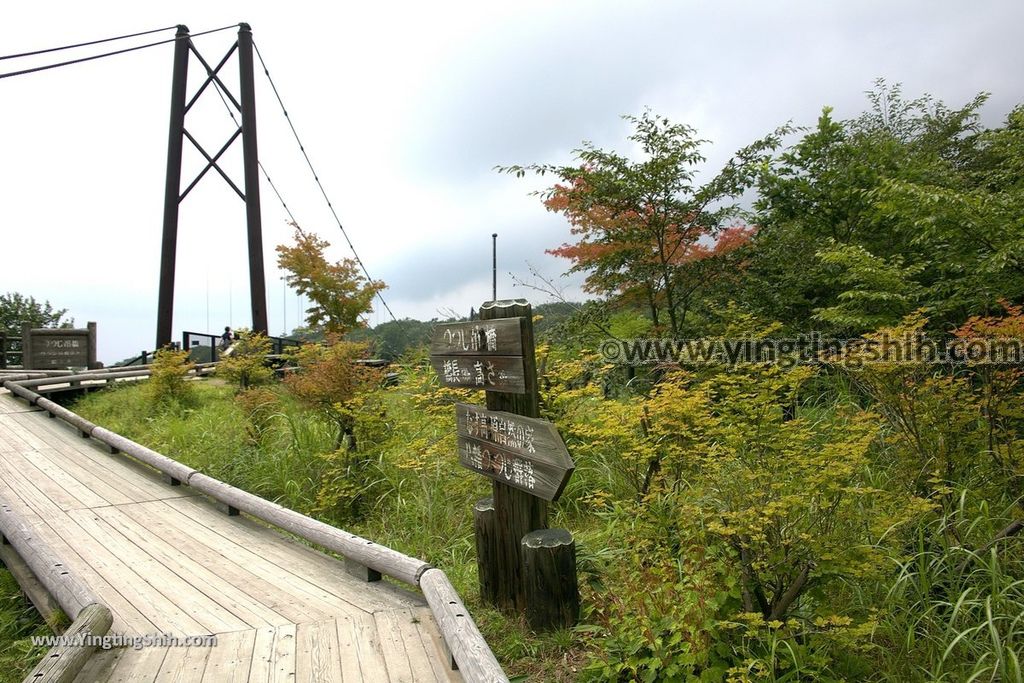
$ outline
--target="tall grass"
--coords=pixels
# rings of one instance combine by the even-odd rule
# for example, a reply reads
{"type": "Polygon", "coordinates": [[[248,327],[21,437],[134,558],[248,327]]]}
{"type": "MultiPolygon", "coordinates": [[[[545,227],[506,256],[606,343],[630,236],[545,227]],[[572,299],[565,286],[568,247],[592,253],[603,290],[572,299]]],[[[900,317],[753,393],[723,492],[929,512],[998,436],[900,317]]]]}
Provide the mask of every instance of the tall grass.
{"type": "Polygon", "coordinates": [[[32,645],[30,638],[34,636],[45,636],[51,633],[40,615],[22,593],[12,574],[4,569],[0,569],[0,683],[19,683],[45,654],[45,648],[32,645]]]}
{"type": "Polygon", "coordinates": [[[921,529],[914,549],[907,557],[892,557],[896,574],[885,595],[877,638],[884,663],[885,680],[928,681],[995,681],[1021,683],[1024,679],[1020,653],[1024,647],[1024,560],[1020,551],[1021,540],[1012,538],[977,552],[948,541],[957,537],[982,548],[1007,518],[1007,514],[995,514],[984,504],[969,509],[969,497],[961,494],[958,507],[937,519],[932,525],[921,529]]]}

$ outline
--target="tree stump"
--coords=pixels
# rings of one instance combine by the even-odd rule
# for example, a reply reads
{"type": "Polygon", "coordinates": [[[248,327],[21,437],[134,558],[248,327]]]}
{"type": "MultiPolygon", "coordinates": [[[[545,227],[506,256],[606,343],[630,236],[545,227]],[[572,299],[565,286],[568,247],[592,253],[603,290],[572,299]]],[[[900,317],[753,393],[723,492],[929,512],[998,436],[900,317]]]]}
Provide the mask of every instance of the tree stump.
{"type": "Polygon", "coordinates": [[[526,619],[531,628],[538,631],[568,628],[578,623],[580,604],[576,565],[575,543],[571,533],[564,529],[543,529],[530,532],[521,539],[521,551],[526,603],[526,619]]]}

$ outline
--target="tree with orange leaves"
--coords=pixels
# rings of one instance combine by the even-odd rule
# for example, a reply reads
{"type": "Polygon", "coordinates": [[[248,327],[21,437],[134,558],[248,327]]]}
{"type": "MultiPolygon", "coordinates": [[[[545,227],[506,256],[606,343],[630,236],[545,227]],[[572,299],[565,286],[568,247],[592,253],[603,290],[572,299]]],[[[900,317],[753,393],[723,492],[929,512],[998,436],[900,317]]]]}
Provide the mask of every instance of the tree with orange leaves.
{"type": "Polygon", "coordinates": [[[680,336],[698,290],[716,277],[728,272],[727,257],[747,241],[754,230],[742,224],[743,213],[735,202],[754,181],[759,167],[787,129],[782,129],[738,151],[719,174],[703,185],[696,182],[697,168],[706,161],[700,150],[707,141],[697,138],[695,129],[645,111],[640,117],[624,116],[635,128],[628,139],[641,147],[642,158],[637,162],[615,152],[602,150],[587,142],[573,152],[577,163],[569,166],[543,165],[499,167],[501,171],[521,177],[528,172],[555,175],[559,180],[543,194],[546,209],[566,216],[579,240],[548,251],[573,262],[570,272],[586,272],[585,289],[589,292],[647,306],[656,327],[667,323],[669,333],[680,336]]]}
{"type": "Polygon", "coordinates": [[[329,336],[340,336],[351,330],[361,326],[359,317],[372,310],[372,301],[378,292],[386,288],[385,283],[378,281],[367,281],[361,274],[357,262],[353,259],[342,259],[334,263],[328,262],[324,252],[331,245],[316,235],[303,231],[297,223],[290,223],[294,229],[294,246],[280,245],[275,248],[278,253],[278,266],[286,271],[285,280],[290,287],[309,299],[310,305],[306,312],[306,323],[312,328],[321,330],[329,336]]]}

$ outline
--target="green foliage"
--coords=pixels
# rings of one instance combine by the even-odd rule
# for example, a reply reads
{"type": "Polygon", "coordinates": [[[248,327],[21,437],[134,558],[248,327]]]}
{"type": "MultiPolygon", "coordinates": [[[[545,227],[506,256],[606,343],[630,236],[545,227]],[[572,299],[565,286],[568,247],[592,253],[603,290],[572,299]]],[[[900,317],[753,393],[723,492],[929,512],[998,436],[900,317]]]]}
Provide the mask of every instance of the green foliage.
{"type": "Polygon", "coordinates": [[[194,393],[192,385],[187,381],[188,374],[196,366],[188,360],[188,352],[169,349],[164,349],[157,352],[152,363],[150,378],[146,384],[148,401],[153,404],[175,404],[181,406],[187,406],[194,401],[194,393]]]}
{"type": "MultiPolygon", "coordinates": [[[[201,384],[191,405],[138,402],[143,387],[125,387],[85,397],[79,405],[84,415],[231,483],[433,563],[447,572],[508,672],[540,680],[687,681],[1020,680],[1024,572],[1020,550],[1024,518],[1024,372],[1018,363],[939,365],[906,359],[909,348],[928,329],[944,343],[1024,337],[1023,291],[1017,271],[1024,116],[1018,108],[1003,127],[985,132],[976,122],[982,96],[954,111],[929,98],[906,101],[897,88],[878,83],[863,117],[838,122],[826,108],[816,126],[771,161],[772,135],[745,149],[723,174],[702,185],[693,176],[702,145],[692,130],[648,113],[632,120],[641,161],[585,145],[575,153],[579,166],[505,169],[555,174],[560,182],[547,196],[548,206],[571,220],[581,242],[561,248],[606,299],[553,308],[538,317],[538,362],[542,415],[556,424],[576,462],[574,475],[551,511],[550,525],[573,530],[577,543],[583,622],[572,631],[531,635],[519,620],[477,604],[472,504],[491,490],[487,480],[456,466],[451,403],[481,400],[475,393],[440,387],[422,352],[423,325],[400,321],[363,338],[391,339],[380,354],[406,347],[399,385],[382,388],[379,374],[355,364],[367,347],[349,342],[300,349],[297,370],[285,383],[241,392],[201,384]],[[633,371],[606,365],[594,351],[603,340],[695,331],[721,339],[767,339],[812,326],[864,339],[809,368],[758,364],[633,371]],[[736,209],[730,203],[757,176],[759,229],[752,243],[704,254],[736,209]]],[[[314,241],[300,259],[308,266],[319,245],[314,241]]]]}
{"type": "Polygon", "coordinates": [[[235,400],[246,421],[246,429],[251,444],[260,445],[265,443],[272,432],[275,419],[281,415],[281,406],[279,396],[272,390],[265,387],[253,387],[238,393],[235,400]]]}
{"type": "Polygon", "coordinates": [[[48,300],[40,303],[33,297],[10,292],[6,294],[0,294],[0,332],[5,332],[9,335],[20,337],[22,324],[27,323],[35,328],[54,327],[72,327],[74,319],[65,319],[68,309],[54,309],[48,300]]]}
{"type": "Polygon", "coordinates": [[[267,364],[267,356],[271,350],[271,341],[265,334],[242,331],[238,335],[238,339],[231,348],[229,353],[223,353],[216,369],[217,375],[237,384],[240,392],[259,385],[268,383],[273,377],[273,370],[267,364]]]}
{"type": "Polygon", "coordinates": [[[1024,677],[1020,657],[1024,641],[1024,563],[1019,552],[1019,541],[1003,538],[1002,544],[986,542],[995,537],[1008,519],[1007,511],[970,498],[967,491],[961,491],[953,508],[921,530],[911,552],[892,556],[891,561],[897,572],[879,601],[881,618],[876,636],[881,667],[893,680],[916,681],[956,681],[979,680],[1019,681],[1024,677]]]}
{"type": "Polygon", "coordinates": [[[338,449],[346,437],[350,439],[349,447],[354,449],[353,417],[350,403],[362,392],[379,385],[381,380],[380,370],[356,363],[365,358],[366,345],[350,342],[338,341],[328,345],[308,345],[298,348],[292,355],[298,367],[296,371],[285,377],[284,385],[298,400],[338,425],[338,449]]]}
{"type": "Polygon", "coordinates": [[[834,331],[861,333],[895,321],[918,304],[927,307],[940,330],[961,323],[967,316],[984,312],[1001,297],[1016,301],[1023,294],[1020,253],[1023,200],[1020,167],[1022,108],[1014,109],[1004,127],[982,131],[977,115],[986,98],[981,94],[957,110],[927,96],[907,101],[899,88],[880,80],[868,95],[871,110],[852,120],[836,122],[827,106],[815,126],[767,167],[758,182],[757,219],[760,227],[748,251],[749,269],[742,281],[743,300],[766,315],[803,329],[811,318],[829,324],[834,331]]]}
{"type": "Polygon", "coordinates": [[[433,326],[432,322],[423,322],[406,318],[401,320],[389,321],[380,324],[371,329],[354,329],[345,336],[347,341],[368,343],[372,356],[392,361],[396,360],[408,352],[423,348],[428,345],[433,326]]]}
{"type": "Polygon", "coordinates": [[[922,264],[903,267],[901,257],[895,256],[889,261],[875,256],[859,245],[838,245],[834,241],[816,254],[823,265],[839,270],[837,280],[841,286],[848,288],[838,294],[834,304],[817,310],[813,318],[841,331],[858,333],[897,323],[903,316],[910,313],[923,293],[922,287],[912,279],[924,269],[922,264]]]}

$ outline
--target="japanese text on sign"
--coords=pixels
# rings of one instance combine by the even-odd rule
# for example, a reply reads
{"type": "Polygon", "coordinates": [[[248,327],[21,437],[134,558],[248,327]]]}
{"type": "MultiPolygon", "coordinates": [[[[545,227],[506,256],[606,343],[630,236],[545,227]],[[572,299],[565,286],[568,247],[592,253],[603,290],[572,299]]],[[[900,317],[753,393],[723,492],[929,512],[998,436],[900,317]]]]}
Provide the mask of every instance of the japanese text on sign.
{"type": "Polygon", "coordinates": [[[536,480],[533,463],[529,461],[509,454],[491,450],[485,445],[469,441],[460,442],[460,458],[465,466],[478,471],[495,475],[496,479],[504,481],[521,489],[532,491],[536,485],[536,480]]]}

